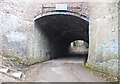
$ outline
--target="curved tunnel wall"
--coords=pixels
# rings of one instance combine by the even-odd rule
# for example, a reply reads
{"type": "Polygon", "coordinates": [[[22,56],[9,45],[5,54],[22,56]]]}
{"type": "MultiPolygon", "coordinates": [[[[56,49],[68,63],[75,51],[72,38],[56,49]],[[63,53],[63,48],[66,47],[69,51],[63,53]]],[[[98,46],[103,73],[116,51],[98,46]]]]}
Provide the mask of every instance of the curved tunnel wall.
{"type": "Polygon", "coordinates": [[[88,21],[86,21],[83,19],[79,17],[73,15],[67,14],[53,14],[49,15],[43,16],[35,20],[35,25],[34,38],[35,36],[34,41],[34,57],[37,59],[33,61],[35,62],[39,62],[44,61],[49,59],[54,58],[61,56],[67,56],[67,55],[69,52],[69,46],[72,41],[77,40],[83,40],[87,42],[89,42],[89,34],[88,36],[89,29],[89,25],[88,21]]]}

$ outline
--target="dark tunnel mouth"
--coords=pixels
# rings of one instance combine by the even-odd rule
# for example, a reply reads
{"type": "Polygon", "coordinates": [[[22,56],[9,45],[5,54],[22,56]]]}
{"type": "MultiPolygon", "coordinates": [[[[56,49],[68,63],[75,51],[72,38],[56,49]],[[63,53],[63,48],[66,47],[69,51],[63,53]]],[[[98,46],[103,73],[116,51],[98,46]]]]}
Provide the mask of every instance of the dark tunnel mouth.
{"type": "Polygon", "coordinates": [[[69,51],[67,50],[69,50],[69,46],[72,41],[77,40],[83,40],[89,43],[89,22],[80,17],[73,14],[72,15],[70,14],[62,14],[56,13],[58,14],[51,14],[40,16],[39,18],[35,19],[35,29],[36,29],[42,32],[47,39],[48,43],[47,41],[51,54],[53,51],[52,57],[56,58],[57,57],[61,57],[61,55],[68,55],[69,51]]]}

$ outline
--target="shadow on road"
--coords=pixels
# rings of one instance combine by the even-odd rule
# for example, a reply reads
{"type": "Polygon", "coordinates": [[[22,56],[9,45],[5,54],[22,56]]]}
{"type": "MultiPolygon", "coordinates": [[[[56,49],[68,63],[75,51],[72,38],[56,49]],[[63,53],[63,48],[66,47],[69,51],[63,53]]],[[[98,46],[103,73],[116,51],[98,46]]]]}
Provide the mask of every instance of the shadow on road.
{"type": "Polygon", "coordinates": [[[56,60],[60,60],[63,61],[61,60],[70,61],[77,62],[86,63],[88,58],[88,54],[84,54],[76,53],[70,53],[69,55],[65,56],[63,56],[55,58],[56,60]]]}

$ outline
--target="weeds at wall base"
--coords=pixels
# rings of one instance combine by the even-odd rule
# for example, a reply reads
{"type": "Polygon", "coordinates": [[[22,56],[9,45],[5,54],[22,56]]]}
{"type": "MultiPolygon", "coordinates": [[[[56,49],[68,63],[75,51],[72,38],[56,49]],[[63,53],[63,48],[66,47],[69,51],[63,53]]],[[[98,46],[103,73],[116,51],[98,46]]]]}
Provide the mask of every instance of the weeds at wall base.
{"type": "Polygon", "coordinates": [[[99,69],[99,68],[95,67],[93,65],[86,63],[81,66],[85,66],[87,68],[91,69],[91,70],[96,71],[100,74],[101,74],[102,77],[106,77],[107,82],[109,80],[112,78],[116,79],[114,80],[115,82],[118,81],[120,79],[120,75],[119,76],[113,75],[112,74],[108,73],[108,69],[105,70],[104,72],[103,69],[99,69]],[[116,80],[117,79],[117,80],[116,80]]]}

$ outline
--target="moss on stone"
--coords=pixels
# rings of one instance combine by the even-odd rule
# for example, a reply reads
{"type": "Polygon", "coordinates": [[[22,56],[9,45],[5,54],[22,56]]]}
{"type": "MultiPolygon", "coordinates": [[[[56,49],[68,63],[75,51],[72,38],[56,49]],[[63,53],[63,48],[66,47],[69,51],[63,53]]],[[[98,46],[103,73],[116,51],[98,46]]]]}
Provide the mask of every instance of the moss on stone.
{"type": "Polygon", "coordinates": [[[114,75],[110,74],[108,75],[111,77],[114,75]]]}
{"type": "Polygon", "coordinates": [[[85,66],[85,67],[93,70],[107,75],[110,77],[116,77],[120,78],[120,74],[119,76],[112,74],[108,73],[109,71],[108,66],[105,70],[105,71],[102,69],[100,69],[96,67],[94,67],[90,64],[86,63],[85,66]]]}
{"type": "Polygon", "coordinates": [[[91,68],[93,66],[87,63],[84,65],[88,68],[91,68]]]}
{"type": "Polygon", "coordinates": [[[109,71],[108,66],[105,70],[105,73],[108,73],[109,71]]]}
{"type": "Polygon", "coordinates": [[[101,69],[97,69],[98,72],[103,72],[101,73],[105,72],[101,69]]]}
{"type": "Polygon", "coordinates": [[[96,71],[97,71],[97,68],[95,67],[91,68],[96,71]]]}
{"type": "Polygon", "coordinates": [[[47,56],[45,54],[43,57],[43,61],[46,61],[47,60],[47,56]]]}
{"type": "Polygon", "coordinates": [[[118,79],[120,79],[120,73],[118,76],[118,79]]]}
{"type": "Polygon", "coordinates": [[[20,64],[23,64],[23,62],[21,58],[18,57],[14,59],[14,61],[20,64]]]}

